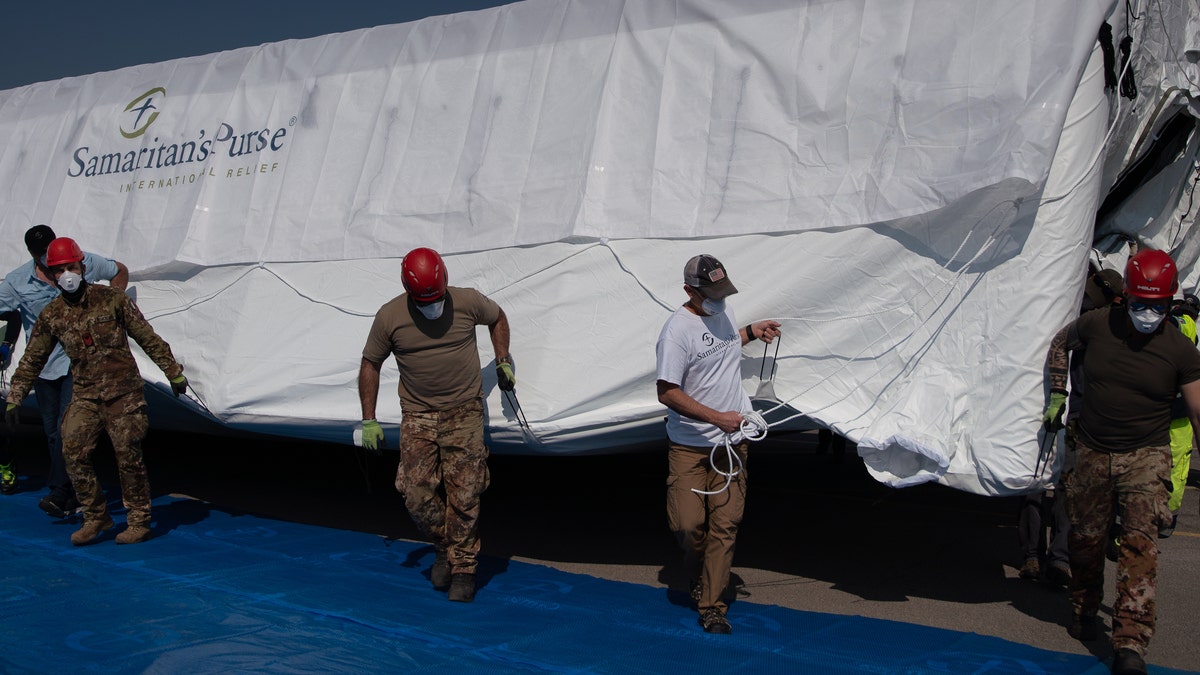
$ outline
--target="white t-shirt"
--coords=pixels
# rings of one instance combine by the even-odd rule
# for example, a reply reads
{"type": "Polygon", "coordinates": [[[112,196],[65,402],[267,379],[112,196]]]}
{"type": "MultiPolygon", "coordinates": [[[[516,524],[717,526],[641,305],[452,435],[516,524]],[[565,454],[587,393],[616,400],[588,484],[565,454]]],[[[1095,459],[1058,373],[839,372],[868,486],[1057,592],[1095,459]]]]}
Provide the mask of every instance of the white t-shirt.
{"type": "MultiPolygon", "coordinates": [[[[748,412],[752,409],[750,400],[741,383],[741,340],[732,310],[727,306],[724,314],[713,316],[698,316],[682,306],[674,312],[663,327],[656,345],[657,379],[680,386],[681,391],[700,403],[718,411],[748,412]]],[[[668,410],[667,434],[674,443],[701,447],[710,446],[723,439],[723,432],[714,425],[682,416],[673,410],[668,410]]]]}

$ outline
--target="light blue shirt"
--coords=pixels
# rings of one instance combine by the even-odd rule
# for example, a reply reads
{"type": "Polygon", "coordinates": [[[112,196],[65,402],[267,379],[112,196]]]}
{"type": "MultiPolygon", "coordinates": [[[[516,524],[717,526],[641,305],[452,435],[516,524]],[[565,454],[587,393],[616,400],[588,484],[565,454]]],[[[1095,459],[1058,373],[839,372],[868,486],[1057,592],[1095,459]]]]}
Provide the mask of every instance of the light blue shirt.
{"type": "MultiPolygon", "coordinates": [[[[0,283],[0,313],[19,309],[27,339],[40,313],[52,300],[60,295],[60,289],[55,285],[47,283],[36,276],[35,262],[31,260],[9,273],[0,283]]],[[[84,278],[90,283],[111,280],[119,271],[116,261],[85,251],[83,262],[85,266],[84,278]]],[[[61,345],[56,344],[40,375],[42,379],[52,380],[64,377],[68,374],[70,362],[61,345]]]]}

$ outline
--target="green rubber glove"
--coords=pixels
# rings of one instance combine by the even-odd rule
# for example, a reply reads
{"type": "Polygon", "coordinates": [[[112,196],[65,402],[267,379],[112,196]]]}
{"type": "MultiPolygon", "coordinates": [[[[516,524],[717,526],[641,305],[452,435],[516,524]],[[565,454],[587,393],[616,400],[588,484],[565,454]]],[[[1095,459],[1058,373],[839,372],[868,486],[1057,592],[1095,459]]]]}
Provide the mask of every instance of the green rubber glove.
{"type": "Polygon", "coordinates": [[[174,378],[170,378],[170,382],[172,393],[177,397],[185,393],[188,385],[188,380],[182,374],[174,378]]]}
{"type": "Polygon", "coordinates": [[[10,402],[7,405],[5,413],[5,425],[11,428],[15,426],[19,421],[19,404],[10,402]]]}
{"type": "Polygon", "coordinates": [[[515,388],[516,380],[514,372],[510,363],[506,362],[502,362],[497,364],[496,368],[498,385],[501,390],[506,391],[511,391],[515,388]]]}
{"type": "Polygon", "coordinates": [[[1067,398],[1066,393],[1056,392],[1052,392],[1043,414],[1043,423],[1049,428],[1061,424],[1061,418],[1067,398]]]}
{"type": "Polygon", "coordinates": [[[362,421],[362,444],[363,448],[374,455],[380,455],[384,442],[384,433],[378,421],[374,419],[362,421]]]}

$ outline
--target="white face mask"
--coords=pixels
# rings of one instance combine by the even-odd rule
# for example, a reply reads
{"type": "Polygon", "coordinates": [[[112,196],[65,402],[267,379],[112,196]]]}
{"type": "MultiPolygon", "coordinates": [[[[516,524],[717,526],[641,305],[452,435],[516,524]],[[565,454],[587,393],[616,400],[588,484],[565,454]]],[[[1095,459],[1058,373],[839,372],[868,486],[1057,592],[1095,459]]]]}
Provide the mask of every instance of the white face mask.
{"type": "Polygon", "coordinates": [[[704,313],[710,316],[716,316],[724,313],[726,304],[725,299],[717,300],[713,300],[705,298],[702,302],[701,309],[704,313]]]}
{"type": "Polygon", "coordinates": [[[1149,308],[1134,312],[1131,307],[1128,313],[1136,330],[1141,333],[1146,334],[1153,333],[1159,326],[1166,316],[1156,312],[1149,308]]]}
{"type": "Polygon", "coordinates": [[[426,304],[415,304],[425,318],[432,321],[438,319],[443,314],[445,300],[444,298],[432,303],[426,304]]]}
{"type": "Polygon", "coordinates": [[[82,276],[74,272],[66,271],[59,276],[57,282],[60,288],[67,293],[75,293],[79,288],[82,281],[82,276]]]}

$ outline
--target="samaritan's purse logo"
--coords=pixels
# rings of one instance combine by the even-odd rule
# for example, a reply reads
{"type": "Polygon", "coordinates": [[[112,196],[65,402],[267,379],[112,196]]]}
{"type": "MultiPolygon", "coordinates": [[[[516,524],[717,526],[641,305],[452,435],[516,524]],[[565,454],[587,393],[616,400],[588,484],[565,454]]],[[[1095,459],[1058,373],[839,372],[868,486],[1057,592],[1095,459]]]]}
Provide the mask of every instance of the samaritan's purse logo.
{"type": "Polygon", "coordinates": [[[89,178],[125,174],[139,174],[138,178],[121,184],[120,191],[166,187],[193,182],[204,176],[217,176],[222,169],[226,178],[247,177],[275,172],[280,163],[271,156],[285,148],[289,131],[299,121],[293,115],[285,127],[245,120],[239,114],[233,121],[213,120],[208,127],[181,128],[181,122],[170,114],[151,132],[147,133],[168,105],[173,109],[189,105],[189,96],[176,94],[168,103],[165,87],[158,86],[146,91],[130,101],[118,115],[121,140],[112,137],[110,130],[105,141],[90,138],[74,149],[66,173],[71,178],[89,178]],[[236,163],[213,166],[210,160],[223,158],[236,163]],[[168,172],[150,175],[145,170],[168,172]],[[95,142],[105,142],[104,146],[94,147],[95,142]]]}
{"type": "Polygon", "coordinates": [[[142,135],[157,118],[159,113],[155,103],[155,96],[166,96],[165,88],[157,87],[144,93],[129,103],[124,110],[127,119],[132,116],[132,130],[127,131],[125,126],[127,122],[121,123],[120,134],[127,139],[133,139],[142,135]]]}

